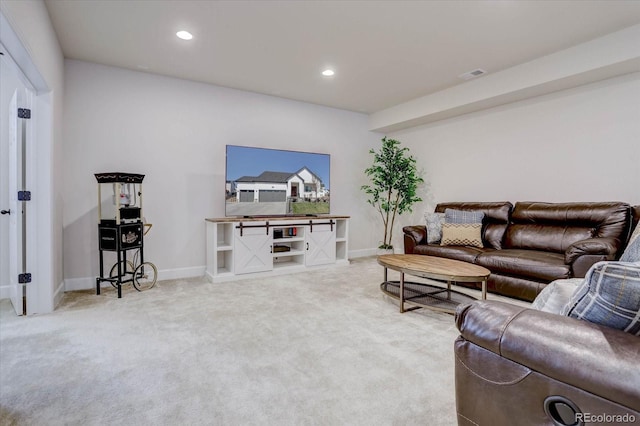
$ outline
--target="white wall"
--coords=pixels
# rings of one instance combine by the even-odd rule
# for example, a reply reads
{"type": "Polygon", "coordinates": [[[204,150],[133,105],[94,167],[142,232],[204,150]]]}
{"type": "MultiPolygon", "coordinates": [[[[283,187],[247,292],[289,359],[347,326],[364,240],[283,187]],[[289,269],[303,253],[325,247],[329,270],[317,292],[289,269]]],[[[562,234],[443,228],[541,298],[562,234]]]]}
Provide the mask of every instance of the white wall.
{"type": "Polygon", "coordinates": [[[367,130],[367,115],[241,91],[67,59],[65,63],[64,190],[64,274],[66,290],[92,287],[99,272],[97,241],[97,185],[93,174],[97,172],[122,171],[144,174],[144,214],[153,227],[145,241],[145,257],[159,266],[160,278],[203,275],[205,265],[205,218],[224,216],[225,164],[225,145],[232,144],[327,153],[331,155],[331,213],[355,216],[350,226],[350,248],[355,255],[376,246],[376,240],[369,230],[371,209],[365,202],[359,188],[364,182],[363,170],[368,166],[367,150],[379,143],[380,136],[367,130]]]}
{"type": "Polygon", "coordinates": [[[559,202],[586,201],[622,201],[640,205],[640,72],[595,83],[390,134],[410,147],[420,165],[425,168],[429,189],[424,202],[415,209],[413,215],[402,218],[401,225],[422,223],[422,212],[432,210],[436,203],[450,201],[536,201],[559,202]]]}
{"type": "Polygon", "coordinates": [[[0,1],[0,9],[9,22],[13,31],[18,36],[21,45],[18,52],[10,52],[21,57],[15,58],[38,91],[33,107],[34,111],[33,119],[36,127],[37,165],[31,168],[30,174],[27,178],[34,197],[31,206],[31,212],[36,212],[36,223],[28,231],[28,240],[37,248],[29,253],[30,269],[33,274],[33,283],[27,290],[29,313],[42,313],[52,311],[56,302],[61,299],[63,283],[62,237],[62,119],[63,115],[64,63],[62,52],[48,15],[46,7],[42,0],[25,0],[21,1],[0,1]]]}

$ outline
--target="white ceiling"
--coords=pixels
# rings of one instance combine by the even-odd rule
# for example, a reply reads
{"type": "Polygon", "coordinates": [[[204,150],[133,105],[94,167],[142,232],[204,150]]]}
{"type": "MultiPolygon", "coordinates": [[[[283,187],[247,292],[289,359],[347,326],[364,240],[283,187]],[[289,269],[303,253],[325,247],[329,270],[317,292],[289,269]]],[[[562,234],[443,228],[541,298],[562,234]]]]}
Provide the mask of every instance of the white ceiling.
{"type": "Polygon", "coordinates": [[[82,60],[224,86],[355,111],[371,113],[463,83],[457,76],[480,67],[491,74],[624,28],[640,23],[640,1],[515,1],[305,1],[71,0],[46,0],[46,4],[66,58],[82,60]],[[178,39],[174,33],[184,29],[193,33],[194,39],[189,42],[178,39]],[[336,75],[330,79],[319,74],[326,66],[335,69],[336,75]]]}

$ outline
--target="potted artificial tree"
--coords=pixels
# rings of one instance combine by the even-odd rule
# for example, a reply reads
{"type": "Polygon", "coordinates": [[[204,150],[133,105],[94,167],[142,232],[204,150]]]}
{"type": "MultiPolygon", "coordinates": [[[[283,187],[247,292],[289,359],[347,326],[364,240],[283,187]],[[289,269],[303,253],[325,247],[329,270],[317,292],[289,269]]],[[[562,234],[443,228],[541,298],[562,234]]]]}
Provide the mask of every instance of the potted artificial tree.
{"type": "Polygon", "coordinates": [[[380,151],[373,150],[368,151],[373,155],[373,164],[365,170],[365,174],[371,179],[371,184],[360,187],[368,196],[367,202],[376,208],[380,214],[384,225],[384,238],[378,249],[393,252],[392,240],[394,223],[397,215],[410,211],[413,204],[423,200],[417,196],[418,185],[424,182],[417,170],[416,161],[409,153],[409,148],[401,147],[399,141],[383,137],[380,151]]]}

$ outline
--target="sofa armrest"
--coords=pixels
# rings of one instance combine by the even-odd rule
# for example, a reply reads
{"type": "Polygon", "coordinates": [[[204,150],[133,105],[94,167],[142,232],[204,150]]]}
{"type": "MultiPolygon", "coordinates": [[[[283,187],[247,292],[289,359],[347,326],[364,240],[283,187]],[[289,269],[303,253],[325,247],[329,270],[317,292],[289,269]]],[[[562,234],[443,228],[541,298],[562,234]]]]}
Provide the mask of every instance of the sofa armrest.
{"type": "Polygon", "coordinates": [[[427,231],[426,226],[420,225],[416,225],[414,226],[407,226],[403,227],[404,237],[404,250],[405,254],[413,254],[415,246],[427,243],[427,231]]]}
{"type": "Polygon", "coordinates": [[[637,363],[640,358],[640,337],[607,327],[568,317],[535,310],[496,301],[478,301],[459,307],[456,313],[456,323],[463,339],[546,376],[605,398],[615,395],[617,402],[635,410],[640,410],[640,370],[637,363]]]}
{"type": "Polygon", "coordinates": [[[620,242],[618,239],[609,237],[601,237],[599,238],[591,238],[578,241],[570,245],[565,252],[565,264],[573,264],[580,256],[598,255],[600,257],[604,256],[604,260],[615,260],[617,254],[620,246],[620,242]]]}

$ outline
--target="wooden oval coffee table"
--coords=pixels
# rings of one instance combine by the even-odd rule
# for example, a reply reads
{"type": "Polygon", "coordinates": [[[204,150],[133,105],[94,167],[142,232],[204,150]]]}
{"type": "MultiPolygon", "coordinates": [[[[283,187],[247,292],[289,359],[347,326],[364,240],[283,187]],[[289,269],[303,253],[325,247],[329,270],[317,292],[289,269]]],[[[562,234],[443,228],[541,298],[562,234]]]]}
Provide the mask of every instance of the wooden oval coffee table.
{"type": "Polygon", "coordinates": [[[454,313],[457,306],[462,303],[466,303],[477,299],[466,294],[451,290],[451,284],[458,282],[482,282],[482,300],[486,299],[487,281],[491,271],[483,267],[466,262],[432,256],[405,254],[378,255],[377,262],[384,267],[384,281],[380,286],[381,290],[386,294],[400,301],[400,312],[422,308],[426,308],[449,313],[454,313]],[[428,279],[447,282],[446,287],[439,286],[429,283],[406,282],[404,278],[405,274],[428,279]],[[388,268],[400,272],[400,281],[388,281],[388,268]],[[411,303],[412,307],[405,309],[405,303],[411,303]]]}

